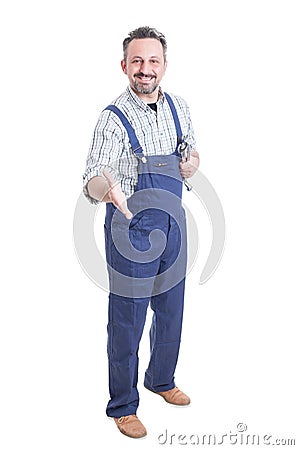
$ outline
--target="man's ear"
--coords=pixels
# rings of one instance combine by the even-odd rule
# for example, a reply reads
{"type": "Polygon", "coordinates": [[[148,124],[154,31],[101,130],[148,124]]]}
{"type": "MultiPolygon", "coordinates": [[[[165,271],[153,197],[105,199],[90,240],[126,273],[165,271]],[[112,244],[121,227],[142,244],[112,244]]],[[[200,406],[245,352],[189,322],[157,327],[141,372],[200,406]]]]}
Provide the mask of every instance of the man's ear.
{"type": "Polygon", "coordinates": [[[121,62],[121,66],[124,73],[127,74],[127,71],[126,64],[125,60],[122,60],[121,62]]]}
{"type": "Polygon", "coordinates": [[[165,73],[167,68],[168,62],[169,61],[165,60],[164,65],[164,73],[165,73]]]}

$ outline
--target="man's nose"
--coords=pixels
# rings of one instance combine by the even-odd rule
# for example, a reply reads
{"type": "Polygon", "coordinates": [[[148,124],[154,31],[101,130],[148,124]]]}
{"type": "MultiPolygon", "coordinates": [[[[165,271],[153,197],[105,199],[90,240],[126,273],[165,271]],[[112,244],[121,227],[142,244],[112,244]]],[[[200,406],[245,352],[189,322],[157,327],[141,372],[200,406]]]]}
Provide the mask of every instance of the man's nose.
{"type": "Polygon", "coordinates": [[[141,65],[140,70],[142,73],[147,74],[151,72],[150,62],[148,61],[143,61],[141,65]]]}

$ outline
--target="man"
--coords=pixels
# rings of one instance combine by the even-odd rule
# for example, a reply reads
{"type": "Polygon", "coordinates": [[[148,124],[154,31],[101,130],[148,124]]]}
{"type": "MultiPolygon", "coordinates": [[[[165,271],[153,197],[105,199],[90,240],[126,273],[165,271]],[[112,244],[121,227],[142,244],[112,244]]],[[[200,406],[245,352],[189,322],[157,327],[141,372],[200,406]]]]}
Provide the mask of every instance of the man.
{"type": "Polygon", "coordinates": [[[124,56],[120,66],[130,82],[127,90],[102,112],[98,121],[89,153],[84,178],[84,193],[92,203],[106,202],[105,237],[110,292],[109,298],[108,347],[110,400],[107,407],[107,416],[113,417],[119,430],[127,436],[138,438],[146,435],[146,430],[136,415],[139,399],[137,387],[138,369],[138,349],[149,303],[153,311],[153,319],[150,334],[151,356],[144,382],[146,388],[162,397],[166,402],[177,405],[186,405],[190,403],[190,398],[177,388],[174,382],[174,374],[178,356],[182,324],[186,262],[186,240],[185,215],[181,203],[183,182],[194,174],[199,164],[188,107],[180,97],[169,95],[162,91],[160,84],[167,68],[166,53],[167,47],[164,35],[153,28],[141,27],[131,32],[123,43],[124,56]]]}

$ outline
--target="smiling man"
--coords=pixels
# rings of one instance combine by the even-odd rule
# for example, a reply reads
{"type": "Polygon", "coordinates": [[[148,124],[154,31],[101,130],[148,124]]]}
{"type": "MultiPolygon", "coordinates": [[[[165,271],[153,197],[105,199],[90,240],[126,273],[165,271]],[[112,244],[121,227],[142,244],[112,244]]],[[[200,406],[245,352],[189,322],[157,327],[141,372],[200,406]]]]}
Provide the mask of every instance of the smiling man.
{"type": "Polygon", "coordinates": [[[107,265],[109,277],[109,310],[108,333],[109,382],[110,398],[106,411],[108,416],[113,418],[120,431],[130,437],[138,438],[146,435],[146,430],[136,414],[139,403],[138,380],[138,351],[149,303],[153,312],[150,340],[151,357],[145,374],[144,385],[150,391],[159,395],[168,403],[182,406],[190,404],[190,398],[177,387],[173,380],[179,352],[182,325],[186,264],[186,230],[185,215],[181,202],[183,182],[194,174],[199,164],[189,110],[184,100],[180,97],[163,92],[160,85],[167,67],[166,53],[167,47],[164,35],[153,28],[141,27],[131,32],[123,43],[124,56],[120,66],[130,82],[125,92],[103,111],[96,126],[88,157],[84,180],[84,193],[91,203],[106,202],[105,235],[107,265]],[[159,230],[165,239],[153,238],[152,232],[159,230]],[[128,233],[130,243],[125,241],[128,233]]]}

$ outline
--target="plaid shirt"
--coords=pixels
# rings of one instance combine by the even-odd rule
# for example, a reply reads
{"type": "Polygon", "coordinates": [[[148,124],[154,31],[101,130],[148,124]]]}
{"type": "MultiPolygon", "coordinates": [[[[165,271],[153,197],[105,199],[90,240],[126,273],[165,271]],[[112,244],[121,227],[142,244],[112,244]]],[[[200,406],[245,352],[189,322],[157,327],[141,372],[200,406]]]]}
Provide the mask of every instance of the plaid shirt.
{"type": "MultiPolygon", "coordinates": [[[[86,165],[86,170],[83,176],[83,192],[91,203],[96,204],[100,202],[89,196],[87,189],[87,184],[91,178],[102,175],[103,168],[112,174],[115,179],[120,181],[122,189],[128,199],[133,193],[138,180],[138,159],[133,153],[126,130],[116,114],[105,109],[101,114],[97,123],[88,155],[86,165]]],[[[124,93],[113,102],[125,115],[133,127],[145,155],[151,156],[171,154],[175,150],[177,143],[176,129],[170,107],[161,90],[157,104],[157,113],[138,97],[129,86],[124,93]]],[[[177,96],[170,95],[175,105],[180,122],[183,135],[191,150],[195,150],[195,140],[188,106],[183,99],[177,96]]]]}

